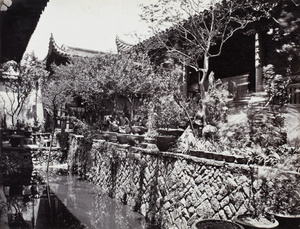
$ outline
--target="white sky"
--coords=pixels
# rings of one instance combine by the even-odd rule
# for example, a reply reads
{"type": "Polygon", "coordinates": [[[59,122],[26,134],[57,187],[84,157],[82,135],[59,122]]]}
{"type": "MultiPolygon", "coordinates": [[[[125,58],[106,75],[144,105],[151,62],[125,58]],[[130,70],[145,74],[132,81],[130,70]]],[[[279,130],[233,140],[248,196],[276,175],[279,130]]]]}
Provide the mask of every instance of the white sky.
{"type": "Polygon", "coordinates": [[[26,53],[31,53],[33,50],[35,54],[40,60],[46,57],[48,50],[50,34],[53,33],[54,38],[58,46],[64,45],[69,46],[94,50],[101,51],[109,51],[116,52],[115,38],[118,33],[120,38],[130,43],[134,43],[138,40],[133,38],[134,33],[145,34],[148,29],[146,24],[140,21],[139,15],[141,12],[140,3],[144,4],[152,2],[154,0],[66,0],[49,0],[48,4],[41,16],[35,31],[32,36],[27,47],[26,53]]]}

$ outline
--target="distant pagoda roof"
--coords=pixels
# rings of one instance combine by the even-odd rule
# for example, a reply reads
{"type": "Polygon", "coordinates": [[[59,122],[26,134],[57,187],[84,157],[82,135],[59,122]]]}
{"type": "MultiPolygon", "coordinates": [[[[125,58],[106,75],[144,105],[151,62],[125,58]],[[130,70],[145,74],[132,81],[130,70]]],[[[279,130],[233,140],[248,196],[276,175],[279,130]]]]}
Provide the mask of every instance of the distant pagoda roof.
{"type": "Polygon", "coordinates": [[[63,46],[58,46],[54,39],[54,37],[52,33],[51,34],[49,44],[48,52],[46,58],[45,57],[46,65],[47,69],[49,69],[51,64],[54,63],[57,65],[61,64],[65,64],[71,57],[91,57],[99,55],[104,54],[104,52],[86,49],[61,45],[63,46]]]}
{"type": "Polygon", "coordinates": [[[132,49],[132,48],[134,45],[128,43],[120,39],[119,36],[116,36],[116,44],[118,53],[127,52],[132,49]]]}

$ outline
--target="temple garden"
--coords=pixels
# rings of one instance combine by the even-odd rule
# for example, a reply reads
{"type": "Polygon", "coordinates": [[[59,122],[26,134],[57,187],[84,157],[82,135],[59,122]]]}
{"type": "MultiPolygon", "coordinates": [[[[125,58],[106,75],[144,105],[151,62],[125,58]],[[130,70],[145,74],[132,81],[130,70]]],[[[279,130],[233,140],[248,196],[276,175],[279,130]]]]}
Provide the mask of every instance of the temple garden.
{"type": "MultiPolygon", "coordinates": [[[[26,56],[20,64],[10,61],[1,65],[1,96],[3,108],[1,112],[1,174],[2,184],[0,213],[2,224],[5,220],[10,227],[24,225],[29,222],[16,197],[4,187],[23,187],[17,192],[23,197],[24,206],[31,206],[33,212],[39,210],[39,217],[45,214],[54,204],[57,215],[60,209],[71,208],[61,213],[67,218],[74,222],[73,228],[86,228],[78,213],[72,212],[82,200],[83,192],[90,192],[82,186],[81,193],[75,195],[75,186],[69,186],[59,189],[69,179],[72,184],[80,186],[73,178],[63,176],[67,173],[75,175],[95,189],[87,197],[92,204],[93,195],[107,196],[94,206],[99,211],[92,220],[106,216],[103,212],[108,211],[115,216],[113,224],[121,228],[130,228],[131,216],[126,215],[128,210],[140,214],[133,216],[135,222],[142,228],[273,228],[299,229],[300,221],[300,155],[299,120],[299,21],[296,16],[299,10],[295,1],[267,1],[261,4],[254,1],[237,1],[236,5],[224,0],[200,14],[191,14],[184,22],[174,25],[176,17],[171,19],[155,8],[145,7],[143,18],[162,25],[162,21],[173,24],[171,29],[160,28],[154,36],[134,46],[120,45],[119,53],[99,53],[91,57],[63,53],[57,49],[53,36],[51,36],[46,65],[32,55],[26,56]],[[225,44],[242,43],[250,37],[254,40],[242,49],[247,63],[241,67],[234,65],[236,59],[242,58],[225,44]],[[49,167],[63,165],[68,168],[51,175],[49,167]],[[41,177],[31,172],[42,167],[41,177]],[[50,207],[44,207],[42,212],[34,206],[47,206],[47,195],[50,207]],[[64,194],[69,192],[72,199],[67,201],[64,194]],[[160,13],[160,17],[155,17],[152,11],[160,13]],[[57,175],[63,177],[59,182],[55,180],[57,175]],[[13,183],[19,176],[21,184],[13,183]],[[126,224],[122,225],[122,217],[126,217],[126,224]],[[108,202],[105,210],[101,201],[108,202]],[[258,54],[267,50],[272,50],[264,55],[258,54]],[[224,60],[217,63],[213,58],[224,60]],[[65,206],[68,201],[75,205],[65,206]],[[253,50],[253,58],[248,56],[253,50]],[[270,46],[261,46],[264,42],[270,46]],[[282,64],[283,58],[288,63],[282,64]],[[5,195],[9,201],[5,203],[5,195]],[[112,210],[108,206],[114,206],[112,210]]],[[[46,225],[45,221],[33,220],[38,217],[33,214],[32,225],[46,225]]],[[[171,3],[166,0],[160,0],[160,4],[171,3]]]]}

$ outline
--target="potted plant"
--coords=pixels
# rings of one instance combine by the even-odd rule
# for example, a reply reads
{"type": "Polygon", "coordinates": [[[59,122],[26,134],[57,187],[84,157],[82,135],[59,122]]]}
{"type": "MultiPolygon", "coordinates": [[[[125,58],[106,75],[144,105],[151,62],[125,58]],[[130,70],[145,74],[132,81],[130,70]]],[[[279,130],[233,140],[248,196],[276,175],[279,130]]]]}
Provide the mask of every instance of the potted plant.
{"type": "Polygon", "coordinates": [[[121,133],[117,133],[117,139],[120,144],[128,144],[129,143],[129,139],[127,134],[121,133]]]}
{"type": "Polygon", "coordinates": [[[259,167],[255,166],[250,166],[250,176],[252,177],[251,182],[251,195],[250,200],[246,214],[237,215],[234,219],[235,222],[241,225],[246,229],[266,229],[277,228],[279,224],[277,220],[274,217],[274,216],[265,211],[266,203],[268,199],[264,187],[259,185],[263,178],[262,176],[259,176],[259,167]]]}
{"type": "Polygon", "coordinates": [[[252,214],[244,214],[236,217],[234,220],[236,223],[241,225],[246,229],[273,229],[277,228],[279,224],[277,220],[271,218],[263,217],[258,217],[252,214]]]}
{"type": "Polygon", "coordinates": [[[300,175],[297,171],[297,161],[299,161],[299,157],[297,151],[293,150],[293,156],[287,156],[284,162],[276,166],[278,170],[273,170],[273,172],[268,174],[267,180],[269,184],[268,189],[268,196],[271,201],[268,210],[269,213],[274,215],[279,222],[279,229],[298,229],[300,225],[300,185],[299,178],[300,180],[300,175]]]}
{"type": "Polygon", "coordinates": [[[184,130],[178,127],[180,123],[184,118],[184,114],[182,109],[175,100],[173,94],[169,95],[165,95],[152,99],[156,102],[153,102],[153,112],[152,117],[153,121],[152,125],[157,129],[158,135],[156,138],[156,144],[160,151],[165,151],[169,150],[183,132],[184,130]]]}
{"type": "Polygon", "coordinates": [[[229,151],[224,151],[222,152],[224,160],[227,162],[231,163],[235,161],[235,156],[229,151]]]}

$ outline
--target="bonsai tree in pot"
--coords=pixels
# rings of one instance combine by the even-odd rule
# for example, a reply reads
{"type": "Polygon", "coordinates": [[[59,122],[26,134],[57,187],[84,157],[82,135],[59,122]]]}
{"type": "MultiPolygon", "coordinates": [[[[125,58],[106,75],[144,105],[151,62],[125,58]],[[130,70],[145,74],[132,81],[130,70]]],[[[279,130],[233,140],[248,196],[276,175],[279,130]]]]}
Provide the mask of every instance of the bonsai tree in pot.
{"type": "Polygon", "coordinates": [[[185,116],[184,112],[180,106],[176,102],[173,94],[169,95],[164,95],[159,97],[155,97],[153,102],[154,106],[153,111],[153,124],[157,129],[158,135],[156,138],[156,143],[158,147],[161,151],[166,151],[175,144],[176,139],[182,134],[184,130],[179,128],[180,122],[184,120],[185,116]]]}
{"type": "MultiPolygon", "coordinates": [[[[267,191],[269,200],[269,206],[268,211],[275,216],[275,217],[279,222],[279,228],[284,229],[298,229],[300,224],[300,182],[299,163],[300,159],[299,154],[299,149],[291,148],[290,149],[289,155],[285,155],[282,159],[281,163],[277,164],[276,169],[272,173],[268,174],[267,181],[269,185],[267,187],[267,191]]],[[[286,148],[285,151],[289,151],[286,148]]]]}
{"type": "Polygon", "coordinates": [[[249,171],[251,178],[250,200],[248,204],[248,208],[246,213],[242,214],[236,216],[234,220],[237,223],[241,225],[246,229],[273,228],[277,228],[279,224],[277,220],[274,217],[274,216],[265,211],[267,201],[268,201],[267,195],[267,191],[262,184],[266,183],[263,176],[261,176],[260,167],[256,166],[250,166],[250,171],[249,171]]]}

